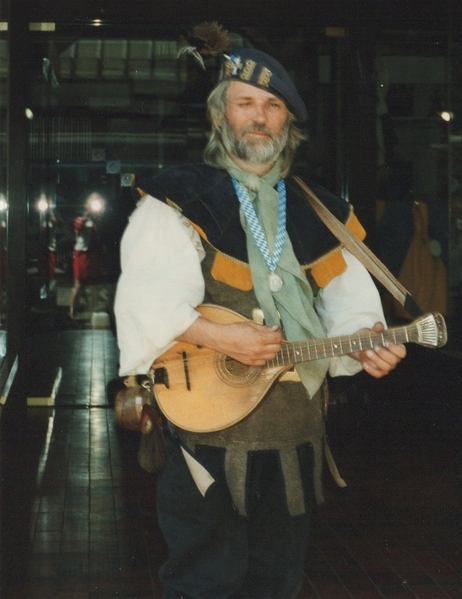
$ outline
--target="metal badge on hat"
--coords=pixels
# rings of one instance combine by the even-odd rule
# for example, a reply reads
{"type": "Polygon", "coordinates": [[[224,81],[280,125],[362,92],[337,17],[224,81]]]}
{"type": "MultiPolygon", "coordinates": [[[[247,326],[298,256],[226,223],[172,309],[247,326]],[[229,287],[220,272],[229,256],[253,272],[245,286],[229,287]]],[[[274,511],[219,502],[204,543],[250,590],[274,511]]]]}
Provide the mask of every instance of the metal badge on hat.
{"type": "Polygon", "coordinates": [[[236,76],[240,70],[242,70],[244,66],[240,57],[233,55],[229,56],[225,54],[222,55],[228,60],[225,67],[227,72],[226,76],[236,76]]]}

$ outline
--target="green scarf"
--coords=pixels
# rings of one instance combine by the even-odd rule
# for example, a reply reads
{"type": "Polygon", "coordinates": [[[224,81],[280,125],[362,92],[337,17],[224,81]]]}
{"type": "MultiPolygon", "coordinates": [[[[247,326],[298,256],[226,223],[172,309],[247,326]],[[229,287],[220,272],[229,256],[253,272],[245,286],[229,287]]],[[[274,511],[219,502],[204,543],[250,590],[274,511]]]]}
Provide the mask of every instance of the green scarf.
{"type": "MultiPolygon", "coordinates": [[[[249,262],[256,296],[265,317],[265,321],[268,326],[281,324],[287,341],[300,341],[324,337],[325,333],[313,306],[314,300],[312,290],[294,254],[290,239],[287,235],[276,272],[283,281],[283,287],[277,292],[271,292],[269,285],[269,271],[265,261],[255,241],[245,216],[241,207],[241,223],[246,233],[249,262]]],[[[280,179],[281,173],[279,160],[270,171],[262,177],[240,170],[234,162],[229,159],[226,171],[241,183],[247,190],[266,237],[271,253],[274,246],[278,222],[278,192],[274,187],[280,179]]],[[[325,359],[302,363],[295,367],[311,398],[323,383],[328,367],[329,361],[325,359]]]]}

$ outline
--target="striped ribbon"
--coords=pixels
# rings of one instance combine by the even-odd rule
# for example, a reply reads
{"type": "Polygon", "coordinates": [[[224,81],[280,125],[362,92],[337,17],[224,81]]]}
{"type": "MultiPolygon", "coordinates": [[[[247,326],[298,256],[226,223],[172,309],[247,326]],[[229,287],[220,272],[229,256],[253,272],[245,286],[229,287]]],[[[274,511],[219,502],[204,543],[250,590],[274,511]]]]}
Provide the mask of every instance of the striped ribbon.
{"type": "Polygon", "coordinates": [[[267,239],[246,189],[233,177],[232,179],[238,198],[248,222],[257,246],[262,254],[270,272],[274,273],[281,255],[286,233],[286,189],[284,181],[280,179],[277,185],[278,195],[278,224],[273,253],[269,250],[267,239]]]}

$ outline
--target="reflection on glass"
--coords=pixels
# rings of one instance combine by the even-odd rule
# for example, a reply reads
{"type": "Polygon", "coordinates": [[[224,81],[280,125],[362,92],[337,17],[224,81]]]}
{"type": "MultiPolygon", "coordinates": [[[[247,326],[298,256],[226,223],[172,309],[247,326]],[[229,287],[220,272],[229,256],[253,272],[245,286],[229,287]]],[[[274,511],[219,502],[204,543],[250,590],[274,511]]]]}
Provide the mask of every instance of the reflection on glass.
{"type": "Polygon", "coordinates": [[[36,208],[39,214],[38,258],[38,274],[40,290],[40,299],[46,299],[55,293],[56,243],[56,224],[57,220],[54,213],[53,200],[42,192],[36,202],[36,208]]]}
{"type": "MultiPolygon", "coordinates": [[[[0,329],[4,330],[6,327],[6,289],[7,267],[7,230],[8,208],[8,203],[6,197],[3,193],[0,193],[0,329]]],[[[6,350],[6,335],[2,334],[0,341],[0,358],[4,357],[6,350]]]]}
{"type": "MultiPolygon", "coordinates": [[[[207,58],[205,71],[190,56],[178,54],[182,44],[176,26],[147,30],[125,27],[122,39],[119,29],[106,24],[103,37],[97,38],[96,20],[90,30],[86,27],[69,33],[47,33],[47,45],[37,38],[33,40],[34,71],[30,81],[30,136],[29,140],[31,201],[36,202],[43,191],[43,208],[31,206],[31,216],[40,215],[40,228],[34,220],[29,239],[29,267],[34,269],[33,291],[28,298],[34,301],[35,314],[55,309],[61,325],[72,328],[89,326],[95,314],[111,313],[114,290],[120,267],[119,254],[120,238],[137,199],[130,187],[142,185],[142,180],[180,163],[200,162],[210,126],[205,116],[205,101],[218,76],[218,60],[207,58]],[[105,209],[97,219],[104,278],[97,298],[90,298],[91,285],[83,285],[74,271],[75,251],[81,252],[75,231],[88,196],[95,192],[105,199],[105,209]],[[47,243],[55,237],[55,271],[53,279],[52,249],[47,243]],[[34,278],[38,270],[41,278],[39,294],[34,278]],[[54,298],[43,299],[53,291],[53,281],[57,281],[54,298]],[[37,266],[38,244],[42,255],[37,266]]],[[[459,184],[453,212],[457,212],[462,178],[460,101],[449,100],[445,74],[450,66],[443,44],[435,44],[428,37],[406,33],[406,44],[401,32],[383,31],[377,41],[378,108],[377,123],[381,138],[377,140],[379,153],[386,153],[381,163],[379,199],[386,203],[384,214],[391,215],[391,229],[386,227],[384,252],[391,247],[387,260],[403,259],[409,237],[405,218],[392,218],[409,207],[412,199],[428,202],[430,209],[438,210],[438,219],[430,218],[432,227],[442,222],[431,238],[440,241],[459,306],[462,274],[459,237],[450,245],[448,225],[460,220],[457,215],[448,220],[448,168],[459,184]],[[451,145],[451,165],[447,164],[449,141],[451,145]],[[440,118],[446,109],[448,122],[440,118]]],[[[343,100],[340,72],[349,52],[342,42],[315,27],[265,27],[263,38],[290,70],[290,74],[308,105],[310,116],[295,167],[298,173],[334,189],[347,174],[339,152],[343,145],[342,110],[336,103],[343,100]]],[[[233,31],[233,47],[254,45],[257,38],[233,31]]],[[[460,80],[453,77],[454,93],[460,99],[460,80]]],[[[457,56],[462,46],[457,40],[457,56]]]]}
{"type": "Polygon", "coordinates": [[[74,221],[74,233],[75,239],[73,253],[73,276],[74,284],[70,299],[70,314],[73,318],[82,301],[94,307],[99,290],[103,272],[102,255],[103,250],[100,235],[100,220],[106,208],[106,201],[99,192],[91,192],[85,200],[83,215],[76,217],[74,221]],[[84,291],[88,285],[90,293],[90,298],[85,299],[84,291]]]}

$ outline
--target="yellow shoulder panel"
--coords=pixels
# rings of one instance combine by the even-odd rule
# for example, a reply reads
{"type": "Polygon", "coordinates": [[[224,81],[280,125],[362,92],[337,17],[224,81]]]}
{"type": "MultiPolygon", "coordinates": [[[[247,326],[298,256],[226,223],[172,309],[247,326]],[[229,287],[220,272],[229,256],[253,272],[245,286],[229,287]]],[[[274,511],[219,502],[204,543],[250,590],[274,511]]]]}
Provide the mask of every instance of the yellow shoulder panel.
{"type": "MultiPolygon", "coordinates": [[[[318,286],[322,288],[326,286],[331,280],[346,270],[346,264],[342,254],[342,246],[339,246],[322,257],[311,266],[311,273],[318,286]]],[[[366,237],[366,232],[353,212],[351,212],[346,224],[346,226],[358,239],[362,240],[366,237]]]]}
{"type": "Polygon", "coordinates": [[[237,289],[244,291],[250,291],[253,287],[250,269],[248,265],[242,262],[236,260],[224,254],[217,252],[211,272],[213,278],[218,281],[229,285],[237,289]]]}
{"type": "MultiPolygon", "coordinates": [[[[211,271],[211,275],[215,280],[226,284],[243,291],[250,291],[253,287],[250,269],[248,265],[229,256],[220,252],[214,247],[215,253],[214,262],[211,271]]],[[[203,239],[208,243],[207,235],[197,224],[191,222],[192,225],[203,239]]]]}

